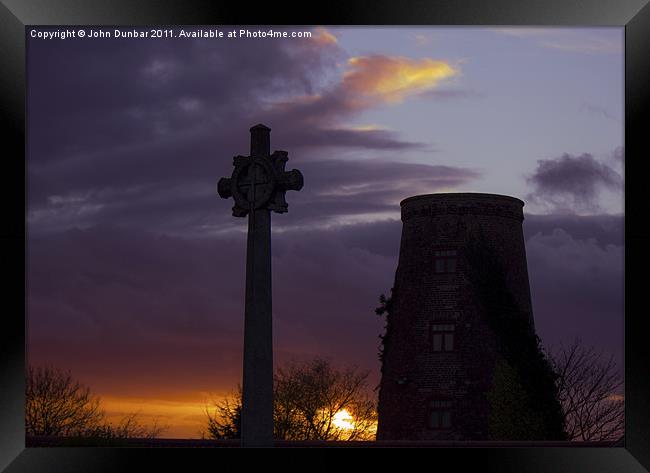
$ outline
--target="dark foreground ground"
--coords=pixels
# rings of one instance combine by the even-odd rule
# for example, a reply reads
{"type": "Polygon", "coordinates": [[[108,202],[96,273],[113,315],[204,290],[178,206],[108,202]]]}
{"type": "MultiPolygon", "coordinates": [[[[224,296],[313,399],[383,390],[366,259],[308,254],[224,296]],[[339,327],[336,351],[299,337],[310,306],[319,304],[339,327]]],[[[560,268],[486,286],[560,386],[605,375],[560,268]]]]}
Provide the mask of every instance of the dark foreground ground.
{"type": "MultiPolygon", "coordinates": [[[[498,448],[529,447],[559,447],[582,448],[605,447],[624,447],[623,441],[611,442],[576,442],[554,441],[410,441],[338,441],[334,442],[318,441],[278,441],[274,442],[276,447],[295,448],[311,448],[334,447],[357,448],[380,448],[391,447],[414,448],[418,447],[433,448],[448,448],[452,447],[467,448],[479,448],[494,447],[498,448]]],[[[111,439],[48,437],[26,437],[26,447],[59,447],[82,446],[95,447],[99,446],[114,447],[136,447],[171,448],[240,448],[239,440],[170,439],[111,439]]]]}

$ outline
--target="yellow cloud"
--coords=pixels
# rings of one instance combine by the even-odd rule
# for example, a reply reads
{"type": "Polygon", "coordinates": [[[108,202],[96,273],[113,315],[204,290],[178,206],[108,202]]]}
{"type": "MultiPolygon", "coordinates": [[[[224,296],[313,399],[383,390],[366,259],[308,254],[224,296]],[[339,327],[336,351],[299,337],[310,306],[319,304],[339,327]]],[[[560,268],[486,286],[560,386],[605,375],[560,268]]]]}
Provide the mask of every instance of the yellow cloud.
{"type": "Polygon", "coordinates": [[[377,98],[388,103],[402,102],[407,96],[434,88],[441,81],[459,74],[458,69],[446,62],[424,58],[419,60],[403,57],[373,56],[351,57],[347,62],[351,69],[345,73],[343,79],[343,86],[345,90],[351,93],[373,98],[377,98]]]}
{"type": "Polygon", "coordinates": [[[324,45],[333,44],[337,44],[338,42],[337,38],[331,33],[326,29],[322,27],[315,28],[315,33],[312,38],[316,43],[324,45]]]}
{"type": "Polygon", "coordinates": [[[366,125],[359,125],[350,127],[351,130],[358,131],[382,131],[387,130],[387,128],[383,126],[374,124],[370,124],[366,125]]]}

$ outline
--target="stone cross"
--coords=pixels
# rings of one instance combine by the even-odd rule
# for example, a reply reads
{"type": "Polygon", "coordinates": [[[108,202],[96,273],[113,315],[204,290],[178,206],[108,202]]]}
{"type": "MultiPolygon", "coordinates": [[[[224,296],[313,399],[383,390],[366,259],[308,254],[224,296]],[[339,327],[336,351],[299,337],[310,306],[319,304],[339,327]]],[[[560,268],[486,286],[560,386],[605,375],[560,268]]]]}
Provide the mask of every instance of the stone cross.
{"type": "Polygon", "coordinates": [[[270,155],[270,128],[259,124],[250,129],[251,137],[250,156],[235,156],[233,160],[234,170],[231,178],[221,178],[216,188],[220,197],[234,199],[233,217],[248,217],[244,335],[244,355],[241,430],[241,442],[243,447],[273,447],[273,378],[272,323],[271,256],[270,210],[280,213],[288,212],[288,205],[285,199],[285,191],[290,190],[299,191],[303,186],[303,176],[299,170],[285,171],[288,153],[284,151],[275,151],[270,155]]]}

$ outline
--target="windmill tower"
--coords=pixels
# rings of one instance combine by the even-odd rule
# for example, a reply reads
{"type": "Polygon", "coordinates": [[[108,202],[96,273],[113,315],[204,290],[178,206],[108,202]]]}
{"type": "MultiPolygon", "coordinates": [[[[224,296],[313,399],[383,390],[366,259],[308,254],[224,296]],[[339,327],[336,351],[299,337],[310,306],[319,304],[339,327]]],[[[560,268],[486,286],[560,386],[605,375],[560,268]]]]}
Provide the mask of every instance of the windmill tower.
{"type": "Polygon", "coordinates": [[[487,397],[498,355],[498,338],[487,314],[494,312],[495,303],[484,288],[496,288],[492,293],[508,295],[508,311],[515,307],[517,320],[524,320],[534,329],[522,224],[524,203],[518,199],[502,195],[471,193],[442,193],[410,197],[401,202],[402,233],[398,266],[396,271],[387,336],[384,340],[383,361],[378,410],[379,418],[377,440],[410,439],[415,440],[478,440],[488,438],[488,422],[490,407],[487,397]],[[498,262],[499,274],[491,266],[484,261],[498,262]]]}

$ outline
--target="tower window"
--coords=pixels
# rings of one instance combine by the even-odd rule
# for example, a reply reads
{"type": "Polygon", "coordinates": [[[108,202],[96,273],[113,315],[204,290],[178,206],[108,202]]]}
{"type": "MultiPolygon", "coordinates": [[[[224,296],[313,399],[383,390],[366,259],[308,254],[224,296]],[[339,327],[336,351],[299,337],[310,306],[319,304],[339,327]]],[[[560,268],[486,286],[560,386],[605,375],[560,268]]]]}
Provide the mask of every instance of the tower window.
{"type": "Polygon", "coordinates": [[[435,273],[455,273],[457,268],[457,250],[436,250],[434,253],[434,265],[435,273]]]}
{"type": "Polygon", "coordinates": [[[431,351],[435,352],[450,351],[454,351],[454,336],[455,324],[448,324],[432,323],[430,326],[430,331],[431,351]]]}
{"type": "Polygon", "coordinates": [[[444,400],[435,400],[430,402],[429,411],[429,428],[436,430],[442,430],[451,428],[451,413],[452,401],[444,400]]]}

